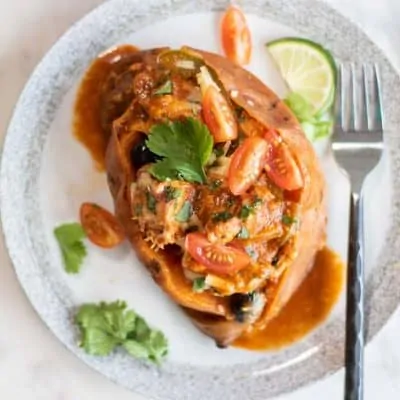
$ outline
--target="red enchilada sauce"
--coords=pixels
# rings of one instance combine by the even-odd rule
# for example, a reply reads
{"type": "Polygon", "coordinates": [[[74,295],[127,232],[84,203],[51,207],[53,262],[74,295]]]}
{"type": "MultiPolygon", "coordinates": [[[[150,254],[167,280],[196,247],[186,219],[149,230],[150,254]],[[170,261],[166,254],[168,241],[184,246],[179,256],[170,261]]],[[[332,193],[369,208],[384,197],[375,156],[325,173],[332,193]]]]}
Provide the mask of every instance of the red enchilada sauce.
{"type": "MultiPolygon", "coordinates": [[[[264,330],[254,331],[239,338],[234,344],[237,347],[255,350],[268,350],[277,349],[290,344],[300,339],[325,320],[339,297],[344,282],[344,269],[343,264],[339,256],[327,248],[325,248],[317,254],[314,267],[290,300],[277,317],[270,321],[264,330]]],[[[104,160],[107,143],[109,138],[102,125],[101,117],[102,113],[101,100],[102,89],[106,78],[111,71],[117,71],[131,61],[138,49],[129,45],[123,45],[115,48],[99,56],[88,69],[79,88],[75,105],[73,127],[75,137],[85,146],[90,153],[97,169],[101,171],[105,169],[104,160]]]]}
{"type": "Polygon", "coordinates": [[[98,170],[104,171],[105,167],[104,163],[105,153],[109,137],[103,131],[101,119],[101,98],[102,88],[106,77],[113,71],[117,71],[127,63],[138,50],[136,47],[129,45],[123,45],[110,50],[96,58],[86,72],[77,94],[77,99],[75,104],[73,124],[73,131],[75,136],[87,149],[90,153],[98,170]]]}
{"type": "Polygon", "coordinates": [[[318,253],[312,270],[276,318],[270,321],[266,327],[260,331],[254,331],[239,338],[233,346],[252,350],[274,350],[289,345],[303,337],[326,319],[338,299],[343,287],[344,277],[344,266],[340,256],[326,247],[318,253]]]}

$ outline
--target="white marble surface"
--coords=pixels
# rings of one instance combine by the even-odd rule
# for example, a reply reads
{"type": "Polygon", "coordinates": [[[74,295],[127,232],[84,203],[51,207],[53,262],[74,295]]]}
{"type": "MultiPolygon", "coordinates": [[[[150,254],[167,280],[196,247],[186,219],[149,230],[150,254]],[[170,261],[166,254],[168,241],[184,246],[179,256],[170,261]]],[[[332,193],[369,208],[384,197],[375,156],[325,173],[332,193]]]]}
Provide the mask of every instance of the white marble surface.
{"type": "MultiPolygon", "coordinates": [[[[59,400],[84,400],[88,399],[107,400],[115,397],[121,400],[139,400],[144,398],[118,387],[84,365],[67,351],[47,329],[32,309],[18,284],[1,238],[0,247],[0,399],[59,400]]],[[[98,4],[102,0],[70,0],[62,2],[50,0],[2,0],[0,4],[0,131],[3,139],[6,126],[19,93],[33,68],[50,46],[72,23],[98,4]]],[[[366,400],[396,400],[400,398],[400,346],[398,333],[400,329],[400,311],[398,311],[366,350],[366,400]]],[[[399,70],[400,68],[400,2],[396,0],[328,0],[337,8],[361,25],[386,52],[399,70]]],[[[289,395],[283,396],[284,400],[305,400],[321,398],[325,400],[342,399],[342,387],[343,373],[339,372],[333,376],[289,395]]]]}

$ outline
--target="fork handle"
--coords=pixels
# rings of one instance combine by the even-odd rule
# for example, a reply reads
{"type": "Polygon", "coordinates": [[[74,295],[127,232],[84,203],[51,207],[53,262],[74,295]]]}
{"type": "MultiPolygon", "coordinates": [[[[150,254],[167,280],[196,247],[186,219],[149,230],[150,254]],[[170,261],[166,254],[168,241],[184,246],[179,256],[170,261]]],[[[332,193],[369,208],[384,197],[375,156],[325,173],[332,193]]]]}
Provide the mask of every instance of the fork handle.
{"type": "Polygon", "coordinates": [[[345,383],[345,389],[344,400],[363,400],[364,360],[364,275],[363,242],[364,238],[362,197],[360,198],[352,192],[350,202],[350,234],[348,259],[347,286],[346,341],[345,360],[346,358],[345,383]]]}

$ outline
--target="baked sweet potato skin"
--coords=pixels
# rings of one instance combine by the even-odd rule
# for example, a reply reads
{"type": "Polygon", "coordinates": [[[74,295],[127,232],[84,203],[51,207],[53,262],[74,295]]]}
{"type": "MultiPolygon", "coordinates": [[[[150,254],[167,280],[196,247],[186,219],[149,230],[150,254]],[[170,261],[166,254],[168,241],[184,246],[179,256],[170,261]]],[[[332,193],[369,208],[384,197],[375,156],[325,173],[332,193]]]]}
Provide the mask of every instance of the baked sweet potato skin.
{"type": "MultiPolygon", "coordinates": [[[[325,205],[325,183],[317,158],[311,145],[304,135],[296,118],[281,100],[259,80],[249,72],[233,64],[221,56],[195,49],[185,48],[190,52],[203,60],[206,65],[215,73],[233,103],[243,108],[251,116],[267,128],[277,130],[289,148],[302,172],[305,184],[300,196],[300,225],[296,240],[292,263],[283,274],[278,282],[267,289],[267,304],[255,326],[261,328],[280,311],[312,267],[316,253],[325,243],[326,218],[325,205]]],[[[130,158],[130,151],[140,138],[140,132],[127,132],[114,128],[107,148],[106,165],[109,186],[114,202],[116,215],[124,227],[128,238],[143,263],[152,275],[155,281],[175,302],[183,308],[199,329],[212,338],[221,346],[227,346],[251,326],[249,322],[241,323],[234,320],[228,298],[214,296],[210,292],[194,293],[190,282],[185,278],[178,256],[161,250],[156,251],[144,240],[136,222],[132,218],[132,212],[130,202],[130,185],[135,179],[135,171],[130,158]]],[[[146,62],[155,63],[158,51],[142,52],[146,62]]]]}

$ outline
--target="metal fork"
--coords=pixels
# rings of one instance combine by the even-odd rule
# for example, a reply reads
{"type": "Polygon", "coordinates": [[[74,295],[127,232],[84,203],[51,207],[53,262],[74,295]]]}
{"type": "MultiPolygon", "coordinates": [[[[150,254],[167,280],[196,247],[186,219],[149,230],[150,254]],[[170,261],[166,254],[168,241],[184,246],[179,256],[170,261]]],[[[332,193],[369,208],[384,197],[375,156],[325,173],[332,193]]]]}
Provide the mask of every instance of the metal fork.
{"type": "Polygon", "coordinates": [[[347,286],[346,332],[345,355],[345,385],[344,400],[363,400],[364,332],[364,244],[363,203],[362,186],[366,176],[378,163],[381,157],[383,146],[383,114],[378,69],[376,65],[364,65],[358,69],[352,65],[341,65],[338,72],[337,93],[335,108],[335,129],[332,139],[332,148],[336,160],[348,175],[351,185],[347,286]]]}

